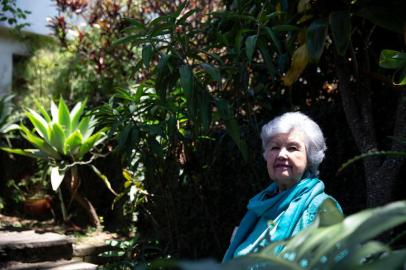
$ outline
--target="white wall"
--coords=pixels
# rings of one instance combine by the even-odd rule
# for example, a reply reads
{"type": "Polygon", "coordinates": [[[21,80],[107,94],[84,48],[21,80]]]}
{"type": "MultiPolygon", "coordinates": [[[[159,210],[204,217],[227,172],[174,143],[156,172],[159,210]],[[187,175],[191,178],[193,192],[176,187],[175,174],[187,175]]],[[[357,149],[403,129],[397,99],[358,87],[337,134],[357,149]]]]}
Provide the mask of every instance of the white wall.
{"type": "MultiPolygon", "coordinates": [[[[7,33],[7,28],[10,26],[5,22],[0,22],[0,95],[8,94],[10,92],[12,84],[13,62],[13,55],[26,55],[28,52],[27,45],[23,43],[7,33]]],[[[48,35],[52,33],[51,29],[47,27],[48,22],[46,18],[58,15],[54,2],[50,0],[17,0],[17,7],[22,9],[31,11],[31,14],[27,14],[27,18],[24,22],[30,23],[30,26],[23,28],[23,31],[29,32],[41,35],[48,35]]]]}

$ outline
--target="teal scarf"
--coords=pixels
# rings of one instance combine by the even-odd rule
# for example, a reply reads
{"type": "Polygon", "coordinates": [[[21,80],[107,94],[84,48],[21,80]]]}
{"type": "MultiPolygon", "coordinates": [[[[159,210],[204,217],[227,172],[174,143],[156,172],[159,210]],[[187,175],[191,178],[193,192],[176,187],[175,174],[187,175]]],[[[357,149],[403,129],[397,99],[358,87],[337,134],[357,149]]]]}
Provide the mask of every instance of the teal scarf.
{"type": "Polygon", "coordinates": [[[295,227],[300,219],[303,213],[307,208],[313,199],[318,195],[324,192],[324,186],[323,182],[316,178],[307,178],[302,180],[290,188],[277,194],[278,186],[274,183],[251,199],[248,204],[248,211],[242,220],[238,229],[223,259],[223,263],[233,258],[234,253],[239,246],[247,237],[255,227],[260,217],[262,217],[268,220],[273,220],[277,217],[284,211],[279,220],[275,234],[271,236],[272,241],[284,240],[291,236],[295,227]],[[273,196],[268,199],[267,196],[273,196]]]}

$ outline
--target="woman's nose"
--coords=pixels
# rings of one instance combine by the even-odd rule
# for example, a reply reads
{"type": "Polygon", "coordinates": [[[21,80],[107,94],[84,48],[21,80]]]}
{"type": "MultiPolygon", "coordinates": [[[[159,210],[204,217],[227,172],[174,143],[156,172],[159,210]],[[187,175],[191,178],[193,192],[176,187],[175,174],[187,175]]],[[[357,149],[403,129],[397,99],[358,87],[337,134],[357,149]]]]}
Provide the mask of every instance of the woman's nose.
{"type": "Polygon", "coordinates": [[[286,159],[287,157],[287,150],[285,148],[281,148],[278,154],[277,158],[286,159]]]}

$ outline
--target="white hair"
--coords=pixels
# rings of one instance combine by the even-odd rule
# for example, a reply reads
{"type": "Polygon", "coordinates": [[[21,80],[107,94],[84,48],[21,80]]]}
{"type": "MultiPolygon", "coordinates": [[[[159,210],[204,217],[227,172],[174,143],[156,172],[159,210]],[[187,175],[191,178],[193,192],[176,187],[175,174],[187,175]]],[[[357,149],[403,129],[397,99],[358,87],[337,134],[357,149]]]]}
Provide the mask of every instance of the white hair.
{"type": "Polygon", "coordinates": [[[275,118],[263,126],[261,133],[262,144],[264,151],[264,158],[267,159],[269,148],[269,144],[271,140],[275,135],[283,133],[288,133],[295,129],[299,130],[304,133],[307,158],[308,162],[304,177],[316,177],[319,173],[318,169],[325,156],[325,152],[327,148],[325,143],[325,139],[319,125],[316,123],[306,115],[300,112],[289,112],[275,118]]]}

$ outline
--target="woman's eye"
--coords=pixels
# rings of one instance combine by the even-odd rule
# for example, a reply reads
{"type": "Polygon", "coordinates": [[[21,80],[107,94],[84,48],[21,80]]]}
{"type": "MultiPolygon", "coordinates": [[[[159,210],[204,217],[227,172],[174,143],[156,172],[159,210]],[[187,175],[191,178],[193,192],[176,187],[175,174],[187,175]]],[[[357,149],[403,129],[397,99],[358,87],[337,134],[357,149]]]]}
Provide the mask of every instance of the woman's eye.
{"type": "Polygon", "coordinates": [[[281,149],[277,146],[273,146],[272,145],[271,150],[278,150],[281,149]]]}
{"type": "Polygon", "coordinates": [[[287,149],[290,151],[296,151],[299,149],[295,146],[292,146],[287,149]]]}

